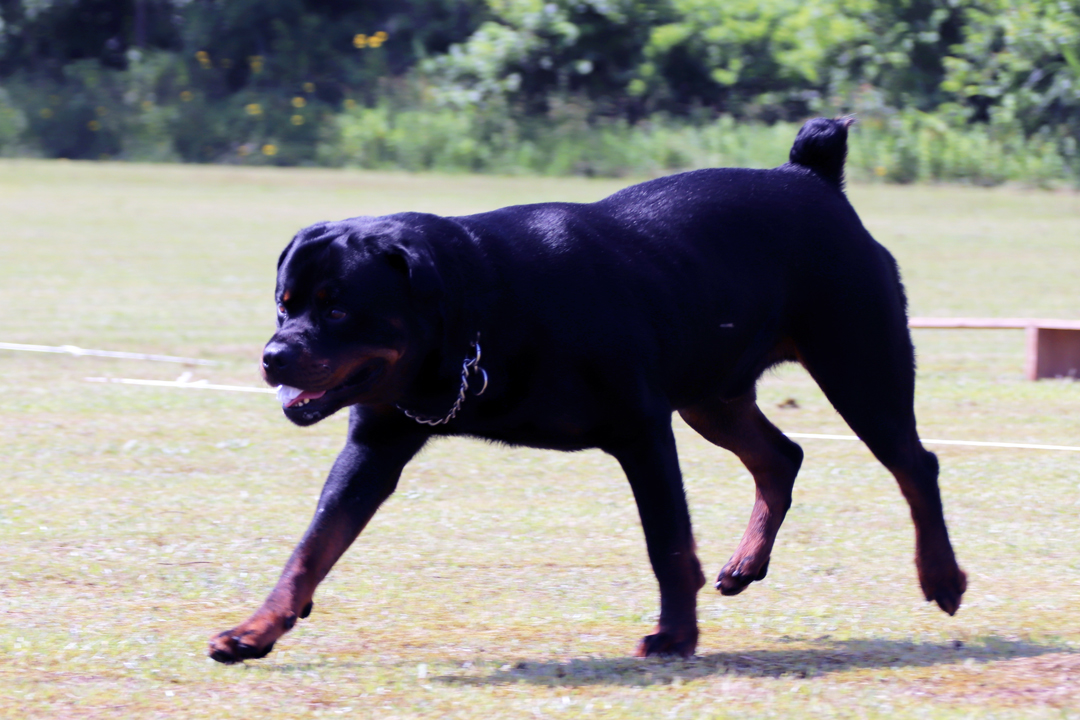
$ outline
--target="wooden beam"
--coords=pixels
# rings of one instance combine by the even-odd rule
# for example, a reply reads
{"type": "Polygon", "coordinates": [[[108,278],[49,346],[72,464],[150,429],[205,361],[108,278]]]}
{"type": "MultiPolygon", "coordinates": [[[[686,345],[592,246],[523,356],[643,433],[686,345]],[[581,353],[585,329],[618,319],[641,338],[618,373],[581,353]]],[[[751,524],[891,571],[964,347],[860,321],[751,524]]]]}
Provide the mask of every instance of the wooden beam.
{"type": "Polygon", "coordinates": [[[961,317],[949,318],[927,317],[913,317],[909,319],[909,328],[930,328],[953,329],[971,328],[986,329],[1022,329],[1032,326],[1049,329],[1080,330],[1080,320],[1071,320],[1036,318],[983,318],[961,317]]]}
{"type": "Polygon", "coordinates": [[[1060,377],[1080,378],[1080,320],[1071,320],[1036,318],[973,318],[969,317],[941,318],[909,317],[909,328],[961,329],[1025,329],[1025,376],[1031,380],[1060,377]]]}

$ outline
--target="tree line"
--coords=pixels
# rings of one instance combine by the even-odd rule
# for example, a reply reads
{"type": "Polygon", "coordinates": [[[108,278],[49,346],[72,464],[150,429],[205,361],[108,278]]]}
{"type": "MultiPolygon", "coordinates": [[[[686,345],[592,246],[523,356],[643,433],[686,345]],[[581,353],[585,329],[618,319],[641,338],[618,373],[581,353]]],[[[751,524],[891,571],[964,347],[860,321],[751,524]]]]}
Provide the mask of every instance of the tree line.
{"type": "MultiPolygon", "coordinates": [[[[0,0],[0,153],[79,158],[116,158],[287,164],[392,164],[484,170],[547,170],[506,154],[529,145],[538,157],[573,137],[651,137],[660,131],[705,130],[727,117],[738,127],[796,122],[811,115],[855,113],[883,133],[928,133],[939,140],[951,133],[955,153],[973,136],[1005,152],[1055,154],[1059,175],[1075,177],[1080,126],[1080,0],[364,0],[0,0]],[[431,138],[403,138],[404,129],[423,130],[444,144],[431,147],[431,138]]],[[[558,172],[607,172],[569,165],[558,172]]]]}

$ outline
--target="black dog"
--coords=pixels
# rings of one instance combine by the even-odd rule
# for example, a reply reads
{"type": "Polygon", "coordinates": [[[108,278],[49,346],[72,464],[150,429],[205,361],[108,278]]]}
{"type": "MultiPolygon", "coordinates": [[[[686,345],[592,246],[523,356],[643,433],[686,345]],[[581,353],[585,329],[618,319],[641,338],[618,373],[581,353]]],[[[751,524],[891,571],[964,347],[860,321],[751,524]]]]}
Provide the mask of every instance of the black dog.
{"type": "Polygon", "coordinates": [[[802,362],[849,425],[895,476],[910,506],[916,530],[916,563],[923,593],[953,615],[967,585],[949,542],[938,489],[936,457],[920,445],[913,408],[914,360],[902,287],[894,258],[867,233],[842,191],[848,120],[809,121],[797,136],[788,164],[772,170],[719,169],[690,172],[635,185],[594,204],[546,203],[453,218],[413,213],[321,223],[299,232],[280,257],[277,282],[278,328],[262,356],[266,380],[279,389],[286,417],[307,426],[350,406],[349,437],[323,489],[314,519],[265,603],[248,621],[211,639],[211,657],[224,663],[265,656],[279,637],[310,613],[315,588],[393,491],[403,468],[432,435],[468,435],[512,444],[563,450],[599,448],[614,456],[625,471],[636,499],[662,601],[658,626],[638,647],[639,655],[693,655],[697,642],[696,593],[705,582],[695,550],[671,425],[673,410],[710,441],[737,454],[754,476],[758,491],[749,526],[715,585],[728,596],[765,577],[775,537],[787,511],[803,452],[766,419],[755,403],[755,382],[765,369],[784,361],[802,362]]]}

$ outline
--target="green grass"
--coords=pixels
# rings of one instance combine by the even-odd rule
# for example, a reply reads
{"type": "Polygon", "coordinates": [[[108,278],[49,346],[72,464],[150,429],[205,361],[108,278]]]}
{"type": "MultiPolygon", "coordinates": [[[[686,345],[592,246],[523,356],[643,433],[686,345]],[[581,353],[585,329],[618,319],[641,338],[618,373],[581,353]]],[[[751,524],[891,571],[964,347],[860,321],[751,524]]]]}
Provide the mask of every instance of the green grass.
{"type": "MultiPolygon", "coordinates": [[[[1080,454],[941,447],[942,487],[955,546],[971,581],[964,608],[952,619],[921,600],[912,563],[913,528],[895,483],[860,444],[803,440],[807,456],[767,579],[733,599],[702,590],[700,658],[686,662],[638,661],[627,656],[655,618],[658,600],[631,494],[614,461],[599,453],[558,454],[458,441],[436,442],[408,467],[397,492],[320,588],[314,611],[263,660],[226,668],[204,658],[207,637],[244,619],[261,602],[310,516],[323,478],[343,440],[343,417],[303,431],[286,423],[271,397],[86,383],[86,375],[173,379],[180,366],[0,351],[0,715],[15,717],[562,717],[1080,717],[1080,454]]],[[[410,209],[457,213],[547,199],[595,200],[620,186],[619,182],[25,161],[0,163],[0,340],[201,356],[222,364],[189,369],[214,383],[258,384],[255,359],[273,324],[273,272],[277,254],[293,231],[315,220],[410,209]]],[[[855,186],[849,193],[869,228],[899,258],[915,314],[1080,316],[1080,196],[1001,189],[855,186]]],[[[925,437],[1080,445],[1080,382],[1023,380],[1021,331],[919,331],[915,335],[920,357],[918,412],[925,437]]],[[[676,425],[701,558],[713,577],[738,542],[753,500],[752,481],[735,459],[676,425]]],[[[760,405],[790,432],[849,432],[804,372],[789,366],[763,379],[760,405]]]]}

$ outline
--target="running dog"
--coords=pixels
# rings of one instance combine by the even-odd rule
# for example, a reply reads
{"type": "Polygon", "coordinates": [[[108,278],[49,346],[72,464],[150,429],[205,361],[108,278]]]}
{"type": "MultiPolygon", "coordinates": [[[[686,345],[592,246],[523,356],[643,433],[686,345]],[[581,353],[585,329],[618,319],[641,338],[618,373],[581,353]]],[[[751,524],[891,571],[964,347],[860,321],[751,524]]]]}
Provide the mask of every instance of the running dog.
{"type": "Polygon", "coordinates": [[[697,644],[696,596],[705,581],[696,553],[671,425],[674,411],[707,440],[736,454],[755,478],[757,495],[745,535],[715,581],[721,593],[732,596],[766,575],[774,540],[788,509],[803,451],[765,418],[755,401],[755,381],[771,365],[795,360],[807,369],[839,413],[897,480],[915,521],[915,562],[923,594],[951,615],[958,610],[967,583],[949,541],[937,482],[938,460],[920,444],[913,407],[915,364],[900,276],[894,258],[869,235],[842,190],[849,120],[814,119],[800,129],[787,163],[774,169],[713,169],[688,172],[638,184],[592,204],[542,203],[459,217],[406,213],[315,224],[296,235],[279,258],[276,291],[278,327],[261,357],[265,378],[278,391],[287,419],[308,426],[349,407],[348,442],[331,469],[312,522],[264,604],[246,622],[211,638],[210,657],[225,664],[264,656],[299,619],[309,616],[316,587],[392,492],[406,463],[434,436],[470,436],[509,444],[568,451],[598,447],[618,460],[634,492],[660,594],[659,626],[638,644],[638,655],[693,655],[697,644]]]}

